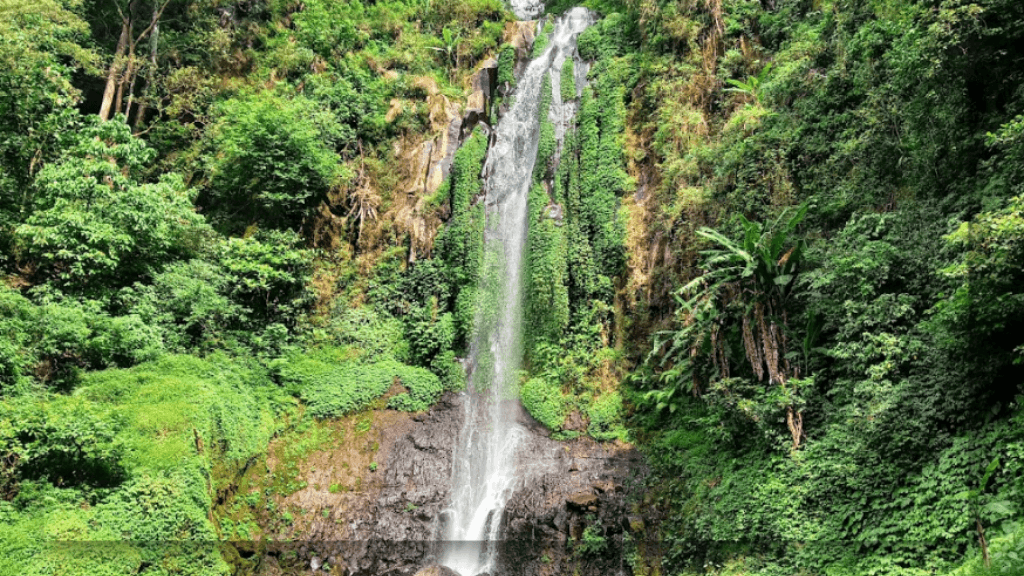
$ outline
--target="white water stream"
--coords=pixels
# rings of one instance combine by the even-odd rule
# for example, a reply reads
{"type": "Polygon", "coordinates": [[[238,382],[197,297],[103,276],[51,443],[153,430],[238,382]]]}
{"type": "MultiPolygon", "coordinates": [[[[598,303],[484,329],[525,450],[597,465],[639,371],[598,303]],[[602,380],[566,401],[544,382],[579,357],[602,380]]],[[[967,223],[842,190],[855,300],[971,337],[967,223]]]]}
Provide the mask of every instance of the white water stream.
{"type": "MultiPolygon", "coordinates": [[[[555,87],[551,115],[557,124],[570,122],[574,108],[559,99],[558,80],[564,58],[575,56],[577,36],[593,22],[590,11],[577,7],[558,19],[545,53],[528,64],[512,96],[513,104],[496,127],[483,171],[486,208],[485,255],[470,356],[470,372],[463,429],[455,449],[451,508],[445,512],[445,545],[440,562],[463,576],[491,573],[496,569],[498,533],[503,509],[518,481],[527,477],[517,464],[517,448],[527,431],[516,420],[521,410],[517,396],[517,384],[522,356],[522,263],[528,228],[527,200],[538,146],[540,121],[539,112],[544,75],[549,74],[555,87]]],[[[524,0],[512,3],[517,9],[532,6],[535,2],[524,0]]],[[[564,124],[558,127],[559,138],[566,132],[564,124]]]]}

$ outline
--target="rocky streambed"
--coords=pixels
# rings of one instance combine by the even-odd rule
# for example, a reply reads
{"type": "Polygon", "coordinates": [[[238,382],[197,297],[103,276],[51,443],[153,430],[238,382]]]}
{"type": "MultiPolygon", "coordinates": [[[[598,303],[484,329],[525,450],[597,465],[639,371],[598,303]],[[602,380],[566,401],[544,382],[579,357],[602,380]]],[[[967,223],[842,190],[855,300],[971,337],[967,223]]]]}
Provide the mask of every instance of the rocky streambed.
{"type": "MultiPolygon", "coordinates": [[[[439,541],[450,500],[453,449],[462,425],[464,395],[450,393],[428,412],[412,415],[381,409],[347,424],[351,430],[336,443],[304,456],[299,466],[273,458],[247,472],[250,481],[242,483],[244,493],[257,493],[254,475],[276,475],[285,468],[302,489],[273,497],[262,508],[271,510],[258,515],[259,537],[253,541],[232,542],[227,555],[235,557],[236,573],[265,575],[322,573],[351,576],[411,576],[415,574],[450,574],[444,569],[434,567],[446,543],[439,541]]],[[[522,473],[501,519],[500,566],[495,576],[572,574],[602,576],[634,573],[626,560],[639,561],[636,543],[646,541],[651,522],[637,503],[637,492],[646,468],[638,452],[624,443],[601,444],[589,439],[555,441],[513,401],[508,406],[530,433],[520,449],[518,467],[522,473]]]]}

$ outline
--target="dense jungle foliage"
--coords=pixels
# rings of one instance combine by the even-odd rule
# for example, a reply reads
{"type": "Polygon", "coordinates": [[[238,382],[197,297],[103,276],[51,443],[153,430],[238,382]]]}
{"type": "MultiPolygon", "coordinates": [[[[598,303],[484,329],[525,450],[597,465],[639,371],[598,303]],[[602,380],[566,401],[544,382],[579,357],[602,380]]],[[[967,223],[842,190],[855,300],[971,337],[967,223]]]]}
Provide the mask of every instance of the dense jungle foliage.
{"type": "Polygon", "coordinates": [[[627,101],[626,132],[621,141],[638,188],[624,200],[629,264],[619,296],[627,310],[628,353],[638,364],[625,388],[633,407],[632,428],[657,470],[644,504],[665,506],[663,569],[728,574],[1020,574],[1024,569],[1024,443],[1021,387],[1024,336],[1022,223],[1024,4],[1001,0],[777,0],[637,1],[593,3],[607,16],[580,39],[580,47],[610,62],[598,75],[615,74],[627,101]]]}
{"type": "Polygon", "coordinates": [[[315,439],[309,423],[377,406],[419,412],[464,381],[454,354],[456,326],[437,304],[463,282],[455,256],[410,267],[409,242],[427,221],[459,220],[459,208],[440,194],[431,203],[411,204],[394,171],[398,144],[436,136],[436,102],[463,101],[467,76],[484,58],[497,56],[511,15],[498,0],[439,2],[228,1],[212,0],[5,0],[0,3],[0,455],[0,574],[224,574],[230,569],[217,542],[247,533],[213,511],[239,470],[267,454],[269,439],[285,432],[315,439]]]}
{"type": "MultiPolygon", "coordinates": [[[[589,0],[603,18],[578,41],[589,81],[579,84],[569,58],[556,89],[546,83],[534,184],[530,192],[523,404],[558,437],[632,441],[646,453],[654,471],[639,507],[660,510],[660,574],[1024,574],[1024,168],[1024,5],[1017,0],[589,0]],[[576,123],[558,150],[548,107],[570,100],[578,104],[576,123]]],[[[500,85],[513,86],[517,58],[506,25],[514,19],[500,0],[0,0],[0,574],[222,574],[230,570],[216,541],[255,535],[256,527],[219,517],[213,508],[240,468],[265,455],[271,437],[297,432],[318,443],[314,423],[376,406],[418,412],[466,383],[462,368],[478,304],[487,296],[480,172],[488,144],[483,129],[465,134],[446,181],[432,194],[410,186],[404,151],[445,132],[440,110],[465,100],[473,71],[494,58],[500,85]]],[[[553,29],[548,22],[531,48],[539,55],[553,29]]],[[[576,3],[548,2],[552,14],[576,3]]]]}

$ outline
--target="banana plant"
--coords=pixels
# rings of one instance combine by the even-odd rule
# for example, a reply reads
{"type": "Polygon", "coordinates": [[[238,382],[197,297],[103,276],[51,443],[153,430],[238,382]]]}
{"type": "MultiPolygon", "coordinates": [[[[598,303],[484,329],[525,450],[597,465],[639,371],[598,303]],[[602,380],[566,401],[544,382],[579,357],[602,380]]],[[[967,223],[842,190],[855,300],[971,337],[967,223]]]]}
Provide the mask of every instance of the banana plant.
{"type": "Polygon", "coordinates": [[[786,210],[770,225],[750,221],[743,216],[739,216],[743,236],[741,242],[735,242],[717,230],[703,227],[696,233],[718,246],[704,251],[706,272],[685,285],[679,292],[690,309],[699,301],[726,284],[737,284],[752,303],[757,301],[784,305],[789,298],[806,249],[806,243],[801,239],[789,242],[793,233],[805,217],[808,209],[806,205],[798,209],[791,217],[786,210]]]}
{"type": "Polygon", "coordinates": [[[446,27],[442,31],[442,47],[431,47],[431,49],[440,52],[444,54],[449,65],[458,68],[458,45],[461,35],[453,32],[450,28],[446,27]]]}
{"type": "Polygon", "coordinates": [[[745,94],[751,96],[755,103],[759,103],[762,95],[762,87],[766,79],[772,68],[772,63],[768,62],[761,70],[757,76],[748,76],[746,82],[740,80],[730,79],[725,82],[733,87],[724,89],[724,91],[745,94]]]}
{"type": "MultiPolygon", "coordinates": [[[[757,379],[779,387],[785,398],[795,398],[800,367],[791,365],[787,355],[789,327],[787,310],[806,250],[806,241],[793,236],[806,215],[808,206],[802,206],[794,212],[786,210],[769,224],[751,221],[740,215],[741,237],[737,242],[716,230],[704,227],[697,234],[712,243],[712,247],[703,251],[705,272],[682,287],[675,295],[682,314],[679,328],[659,333],[656,338],[654,351],[648,360],[660,361],[661,375],[675,382],[691,380],[694,394],[700,394],[699,379],[694,370],[694,359],[703,353],[709,357],[720,378],[729,378],[729,362],[724,349],[724,324],[731,320],[719,311],[739,304],[745,353],[757,379]]],[[[798,448],[803,436],[802,414],[796,402],[787,402],[785,408],[787,425],[793,438],[794,448],[798,448]]],[[[671,408],[673,396],[661,389],[651,394],[649,400],[671,408]]]]}

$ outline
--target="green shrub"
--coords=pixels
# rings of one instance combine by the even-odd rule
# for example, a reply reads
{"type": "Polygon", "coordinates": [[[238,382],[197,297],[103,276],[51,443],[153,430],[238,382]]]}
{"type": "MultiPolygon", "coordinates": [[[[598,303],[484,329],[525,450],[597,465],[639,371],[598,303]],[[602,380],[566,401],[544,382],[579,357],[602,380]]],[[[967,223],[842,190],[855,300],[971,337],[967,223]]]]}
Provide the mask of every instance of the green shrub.
{"type": "Polygon", "coordinates": [[[218,354],[204,361],[195,357],[170,355],[153,362],[145,363],[130,369],[110,370],[92,373],[85,377],[80,395],[102,406],[107,406],[126,422],[127,440],[132,447],[129,459],[133,468],[140,467],[155,469],[171,468],[197,449],[197,442],[227,461],[243,460],[262,452],[275,428],[271,414],[265,410],[276,392],[265,371],[257,366],[244,364],[218,354]]]}
{"type": "Polygon", "coordinates": [[[585,555],[598,555],[605,551],[608,545],[607,539],[600,531],[600,527],[593,525],[588,525],[584,530],[581,538],[578,544],[578,548],[581,553],[585,555]]]}
{"type": "Polygon", "coordinates": [[[553,157],[557,147],[554,126],[549,117],[549,112],[553,97],[553,90],[550,75],[545,75],[542,82],[539,111],[539,119],[540,123],[537,156],[534,169],[534,180],[538,182],[549,178],[551,170],[553,157]]]}
{"type": "Polygon", "coordinates": [[[465,371],[452,350],[448,350],[434,357],[430,366],[431,371],[440,378],[444,390],[453,391],[460,391],[465,389],[467,384],[467,379],[465,371]]]}
{"type": "Polygon", "coordinates": [[[38,277],[58,282],[68,288],[97,290],[130,283],[147,276],[149,271],[194,249],[192,239],[204,229],[203,219],[195,213],[192,203],[195,195],[178,174],[166,174],[154,183],[140,183],[141,171],[156,153],[141,140],[133,136],[130,127],[121,121],[101,122],[95,115],[83,119],[85,126],[78,132],[68,135],[69,145],[59,160],[45,166],[37,175],[30,214],[13,233],[15,248],[23,261],[34,264],[38,277]]]}
{"type": "Polygon", "coordinates": [[[31,377],[31,370],[38,359],[38,355],[33,345],[39,325],[37,323],[38,315],[32,303],[17,292],[4,286],[0,286],[0,386],[5,387],[22,382],[31,377]]]}
{"type": "Polygon", "coordinates": [[[366,40],[367,33],[356,24],[366,16],[360,4],[330,2],[322,0],[312,0],[304,4],[304,8],[295,14],[296,35],[299,41],[326,58],[342,55],[357,48],[357,46],[366,40]]]}
{"type": "Polygon", "coordinates": [[[408,366],[393,360],[387,360],[370,364],[329,364],[314,358],[300,358],[291,362],[281,370],[282,375],[294,388],[298,388],[310,414],[317,418],[335,418],[364,409],[387,392],[397,380],[409,391],[392,397],[388,406],[400,410],[417,411],[429,408],[442,393],[443,387],[439,378],[426,369],[408,366]]]}
{"type": "Polygon", "coordinates": [[[531,59],[535,59],[542,55],[550,43],[550,37],[554,30],[554,25],[552,20],[548,19],[545,23],[541,33],[538,34],[534,42],[531,53],[531,59]]]}
{"type": "Polygon", "coordinates": [[[328,190],[350,176],[351,172],[340,163],[340,158],[334,150],[336,140],[346,132],[331,114],[304,97],[286,99],[268,92],[228,100],[217,108],[217,121],[206,131],[204,164],[208,175],[207,191],[200,201],[226,230],[239,231],[253,223],[278,228],[296,228],[308,210],[325,198],[328,190]]]}
{"type": "Polygon", "coordinates": [[[243,306],[230,298],[230,279],[216,263],[198,259],[175,262],[155,276],[150,285],[138,284],[121,292],[121,298],[132,313],[144,319],[147,324],[160,327],[164,341],[169,349],[181,352],[198,349],[203,350],[224,342],[228,337],[228,331],[240,329],[245,313],[243,306]]]}
{"type": "Polygon", "coordinates": [[[587,409],[587,415],[590,421],[587,434],[600,441],[625,440],[626,432],[622,416],[622,398],[618,391],[613,391],[601,395],[591,402],[587,409]]]}
{"type": "Polygon", "coordinates": [[[166,574],[154,567],[179,566],[177,573],[200,575],[227,574],[209,518],[217,485],[210,485],[214,465],[231,468],[263,452],[278,425],[270,409],[277,391],[260,368],[217,355],[205,360],[183,356],[169,356],[130,369],[109,370],[87,374],[74,395],[15,396],[0,401],[0,452],[16,457],[0,463],[0,574],[51,574],[55,571],[76,574],[166,574]]]}
{"type": "Polygon", "coordinates": [[[361,306],[356,308],[345,307],[335,310],[328,326],[328,337],[334,344],[353,346],[360,351],[363,360],[381,360],[388,357],[401,361],[407,360],[409,355],[409,343],[405,340],[402,321],[381,313],[371,306],[361,306]]]}
{"type": "Polygon", "coordinates": [[[454,319],[451,313],[438,314],[430,308],[436,309],[436,302],[434,306],[426,306],[415,309],[410,316],[408,333],[414,359],[417,364],[426,365],[438,354],[451,348],[455,340],[456,334],[454,319]]]}
{"type": "Polygon", "coordinates": [[[444,229],[440,232],[436,241],[438,255],[447,269],[445,274],[451,284],[450,302],[456,333],[454,344],[455,349],[466,349],[475,313],[477,285],[484,254],[484,205],[473,202],[482,190],[480,171],[487,152],[487,137],[477,129],[459,149],[455,156],[450,176],[450,198],[451,216],[444,229]]]}
{"type": "Polygon", "coordinates": [[[500,50],[497,65],[497,80],[499,84],[503,84],[508,83],[510,87],[515,85],[515,77],[514,72],[516,60],[516,48],[510,44],[504,44],[500,50]]]}
{"type": "Polygon", "coordinates": [[[50,385],[67,387],[75,383],[82,368],[100,369],[115,366],[129,366],[158,357],[164,350],[159,328],[146,323],[144,319],[136,315],[112,316],[105,311],[105,306],[98,301],[62,297],[58,292],[42,290],[36,291],[37,304],[13,290],[0,286],[0,332],[4,337],[0,350],[0,386],[22,382],[34,376],[50,385]]]}
{"type": "Polygon", "coordinates": [[[536,184],[529,192],[529,226],[527,242],[526,296],[525,317],[525,337],[528,357],[536,358],[535,348],[541,342],[558,342],[569,323],[569,300],[568,285],[569,273],[567,262],[567,244],[563,229],[553,219],[549,218],[546,210],[549,199],[542,186],[536,184]]]}
{"type": "Polygon", "coordinates": [[[560,429],[568,413],[566,399],[557,385],[550,383],[542,378],[536,377],[530,379],[521,386],[520,393],[522,404],[532,416],[551,430],[556,431],[560,429]]]}
{"type": "Polygon", "coordinates": [[[119,434],[121,426],[109,411],[85,401],[81,397],[24,395],[0,401],[4,416],[0,423],[0,448],[7,457],[0,465],[0,494],[16,494],[20,483],[36,480],[47,481],[58,487],[78,486],[107,487],[115,486],[125,479],[124,459],[127,447],[119,434]]]}
{"type": "Polygon", "coordinates": [[[220,246],[216,258],[228,279],[227,287],[229,297],[245,306],[249,317],[262,324],[273,322],[294,325],[298,315],[306,310],[313,300],[313,294],[308,284],[312,272],[311,253],[301,248],[302,241],[296,234],[285,231],[267,231],[248,238],[230,238],[220,246]]]}
{"type": "Polygon", "coordinates": [[[577,95],[577,89],[575,77],[575,62],[573,57],[567,56],[563,64],[560,75],[560,95],[563,102],[575,100],[577,95]]]}
{"type": "Polygon", "coordinates": [[[393,371],[376,364],[366,365],[351,364],[338,367],[324,365],[324,371],[316,371],[309,364],[305,368],[313,374],[304,384],[301,390],[301,397],[306,404],[309,414],[316,418],[335,418],[367,408],[375,400],[383,395],[392,386],[395,376],[393,371]]]}
{"type": "Polygon", "coordinates": [[[327,360],[326,354],[312,353],[298,354],[274,362],[273,367],[284,390],[293,395],[300,395],[314,380],[339,369],[338,364],[327,360]]]}
{"type": "Polygon", "coordinates": [[[437,401],[444,389],[441,379],[428,370],[416,367],[397,365],[394,369],[401,384],[408,389],[408,392],[396,395],[389,400],[388,407],[393,409],[412,412],[425,410],[429,408],[437,401]]]}
{"type": "Polygon", "coordinates": [[[312,253],[300,247],[301,240],[292,232],[270,230],[245,238],[232,238],[213,243],[204,258],[176,262],[154,276],[152,284],[138,284],[122,291],[119,297],[129,311],[151,326],[159,327],[168,348],[181,352],[242,345],[261,353],[273,355],[297,330],[299,319],[312,305],[314,293],[309,286],[312,267],[312,253]]]}

